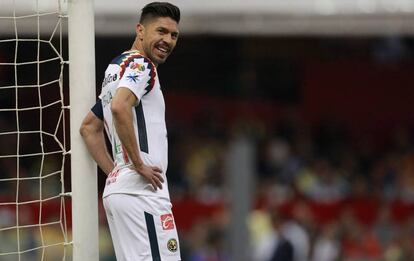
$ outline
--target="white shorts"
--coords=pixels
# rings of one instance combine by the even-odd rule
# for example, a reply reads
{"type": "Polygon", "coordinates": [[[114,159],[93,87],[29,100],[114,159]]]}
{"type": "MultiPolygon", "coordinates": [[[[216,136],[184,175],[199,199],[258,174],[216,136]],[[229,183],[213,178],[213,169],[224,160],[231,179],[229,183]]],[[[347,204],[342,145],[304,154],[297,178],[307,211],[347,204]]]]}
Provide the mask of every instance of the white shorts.
{"type": "Polygon", "coordinates": [[[118,261],[181,261],[180,250],[176,227],[171,210],[171,202],[167,199],[148,196],[125,194],[111,194],[103,199],[103,203],[105,208],[117,260],[118,261]]]}

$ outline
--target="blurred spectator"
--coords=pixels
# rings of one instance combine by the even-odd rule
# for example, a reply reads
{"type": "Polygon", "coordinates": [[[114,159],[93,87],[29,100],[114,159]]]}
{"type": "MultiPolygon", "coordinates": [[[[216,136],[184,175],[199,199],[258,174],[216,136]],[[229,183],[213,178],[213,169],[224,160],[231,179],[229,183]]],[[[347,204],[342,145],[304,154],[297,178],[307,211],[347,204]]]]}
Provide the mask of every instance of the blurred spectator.
{"type": "Polygon", "coordinates": [[[338,237],[338,224],[334,222],[332,223],[321,226],[320,233],[315,240],[312,258],[311,261],[334,261],[339,259],[341,250],[340,241],[338,237]]]}
{"type": "Polygon", "coordinates": [[[229,261],[227,253],[224,250],[224,242],[223,231],[213,226],[206,220],[199,220],[192,228],[188,236],[190,246],[190,252],[186,260],[191,261],[229,261]]]}
{"type": "MultiPolygon", "coordinates": [[[[283,232],[286,224],[286,218],[275,209],[272,209],[269,214],[270,228],[267,234],[263,235],[263,236],[257,243],[253,251],[253,257],[254,261],[275,261],[279,260],[290,261],[296,260],[294,258],[294,247],[292,243],[285,236],[283,232]]],[[[293,236],[292,232],[289,236],[293,236]]]]}
{"type": "Polygon", "coordinates": [[[291,243],[293,247],[293,261],[305,261],[309,260],[310,248],[310,238],[308,232],[305,228],[304,224],[305,224],[312,218],[309,212],[307,205],[302,202],[298,202],[294,207],[292,211],[292,217],[286,220],[283,225],[281,229],[281,233],[285,239],[291,243]]]}
{"type": "Polygon", "coordinates": [[[355,218],[350,211],[347,210],[343,212],[341,218],[341,222],[343,238],[342,241],[342,247],[343,259],[347,261],[353,261],[366,260],[366,261],[379,259],[381,256],[381,247],[378,239],[374,233],[367,227],[363,227],[355,218]]]}
{"type": "Polygon", "coordinates": [[[327,202],[336,201],[344,199],[347,194],[348,190],[347,183],[340,174],[327,159],[320,158],[322,159],[316,159],[310,167],[309,171],[305,175],[308,177],[298,177],[299,187],[302,191],[301,192],[311,199],[318,202],[327,202]]]}
{"type": "Polygon", "coordinates": [[[392,218],[390,211],[391,211],[390,207],[387,205],[383,205],[380,209],[378,213],[377,218],[375,222],[373,227],[373,231],[376,237],[377,237],[382,249],[387,249],[393,246],[393,244],[397,238],[398,230],[398,229],[392,218]]]}

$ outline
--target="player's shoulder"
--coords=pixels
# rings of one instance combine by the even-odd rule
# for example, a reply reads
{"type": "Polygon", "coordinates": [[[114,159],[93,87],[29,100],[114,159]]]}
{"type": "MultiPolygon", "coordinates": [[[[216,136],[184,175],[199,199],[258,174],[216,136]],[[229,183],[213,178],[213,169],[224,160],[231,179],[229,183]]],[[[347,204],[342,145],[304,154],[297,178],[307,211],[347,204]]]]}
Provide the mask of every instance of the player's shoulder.
{"type": "Polygon", "coordinates": [[[132,51],[127,51],[116,57],[111,61],[111,64],[115,64],[121,66],[127,66],[132,62],[142,61],[142,63],[144,63],[151,64],[152,67],[152,63],[147,57],[146,57],[142,55],[139,51],[135,50],[130,50],[132,51]]]}

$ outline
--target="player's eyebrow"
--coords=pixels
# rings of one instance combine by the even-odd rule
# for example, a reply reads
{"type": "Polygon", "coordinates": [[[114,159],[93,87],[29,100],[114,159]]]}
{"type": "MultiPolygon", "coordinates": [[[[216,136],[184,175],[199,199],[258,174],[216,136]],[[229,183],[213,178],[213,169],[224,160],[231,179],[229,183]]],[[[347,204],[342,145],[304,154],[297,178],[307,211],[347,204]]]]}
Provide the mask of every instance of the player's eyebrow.
{"type": "Polygon", "coordinates": [[[160,26],[156,28],[158,29],[156,30],[159,30],[163,32],[164,33],[171,33],[171,35],[176,36],[177,36],[179,35],[179,31],[171,31],[167,28],[162,26],[160,26]]]}

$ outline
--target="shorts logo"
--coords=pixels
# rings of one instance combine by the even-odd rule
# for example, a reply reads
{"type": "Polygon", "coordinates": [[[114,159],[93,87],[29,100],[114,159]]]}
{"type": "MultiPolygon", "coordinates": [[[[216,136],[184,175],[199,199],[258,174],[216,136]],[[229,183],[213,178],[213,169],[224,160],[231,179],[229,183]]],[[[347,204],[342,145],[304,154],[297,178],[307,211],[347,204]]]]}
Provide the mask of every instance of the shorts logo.
{"type": "Polygon", "coordinates": [[[169,239],[167,243],[167,247],[169,251],[174,252],[175,252],[179,249],[178,248],[177,240],[173,238],[171,239],[169,239]]]}
{"type": "Polygon", "coordinates": [[[161,215],[161,222],[163,230],[169,230],[174,229],[174,222],[172,214],[163,214],[165,215],[161,215]]]}

